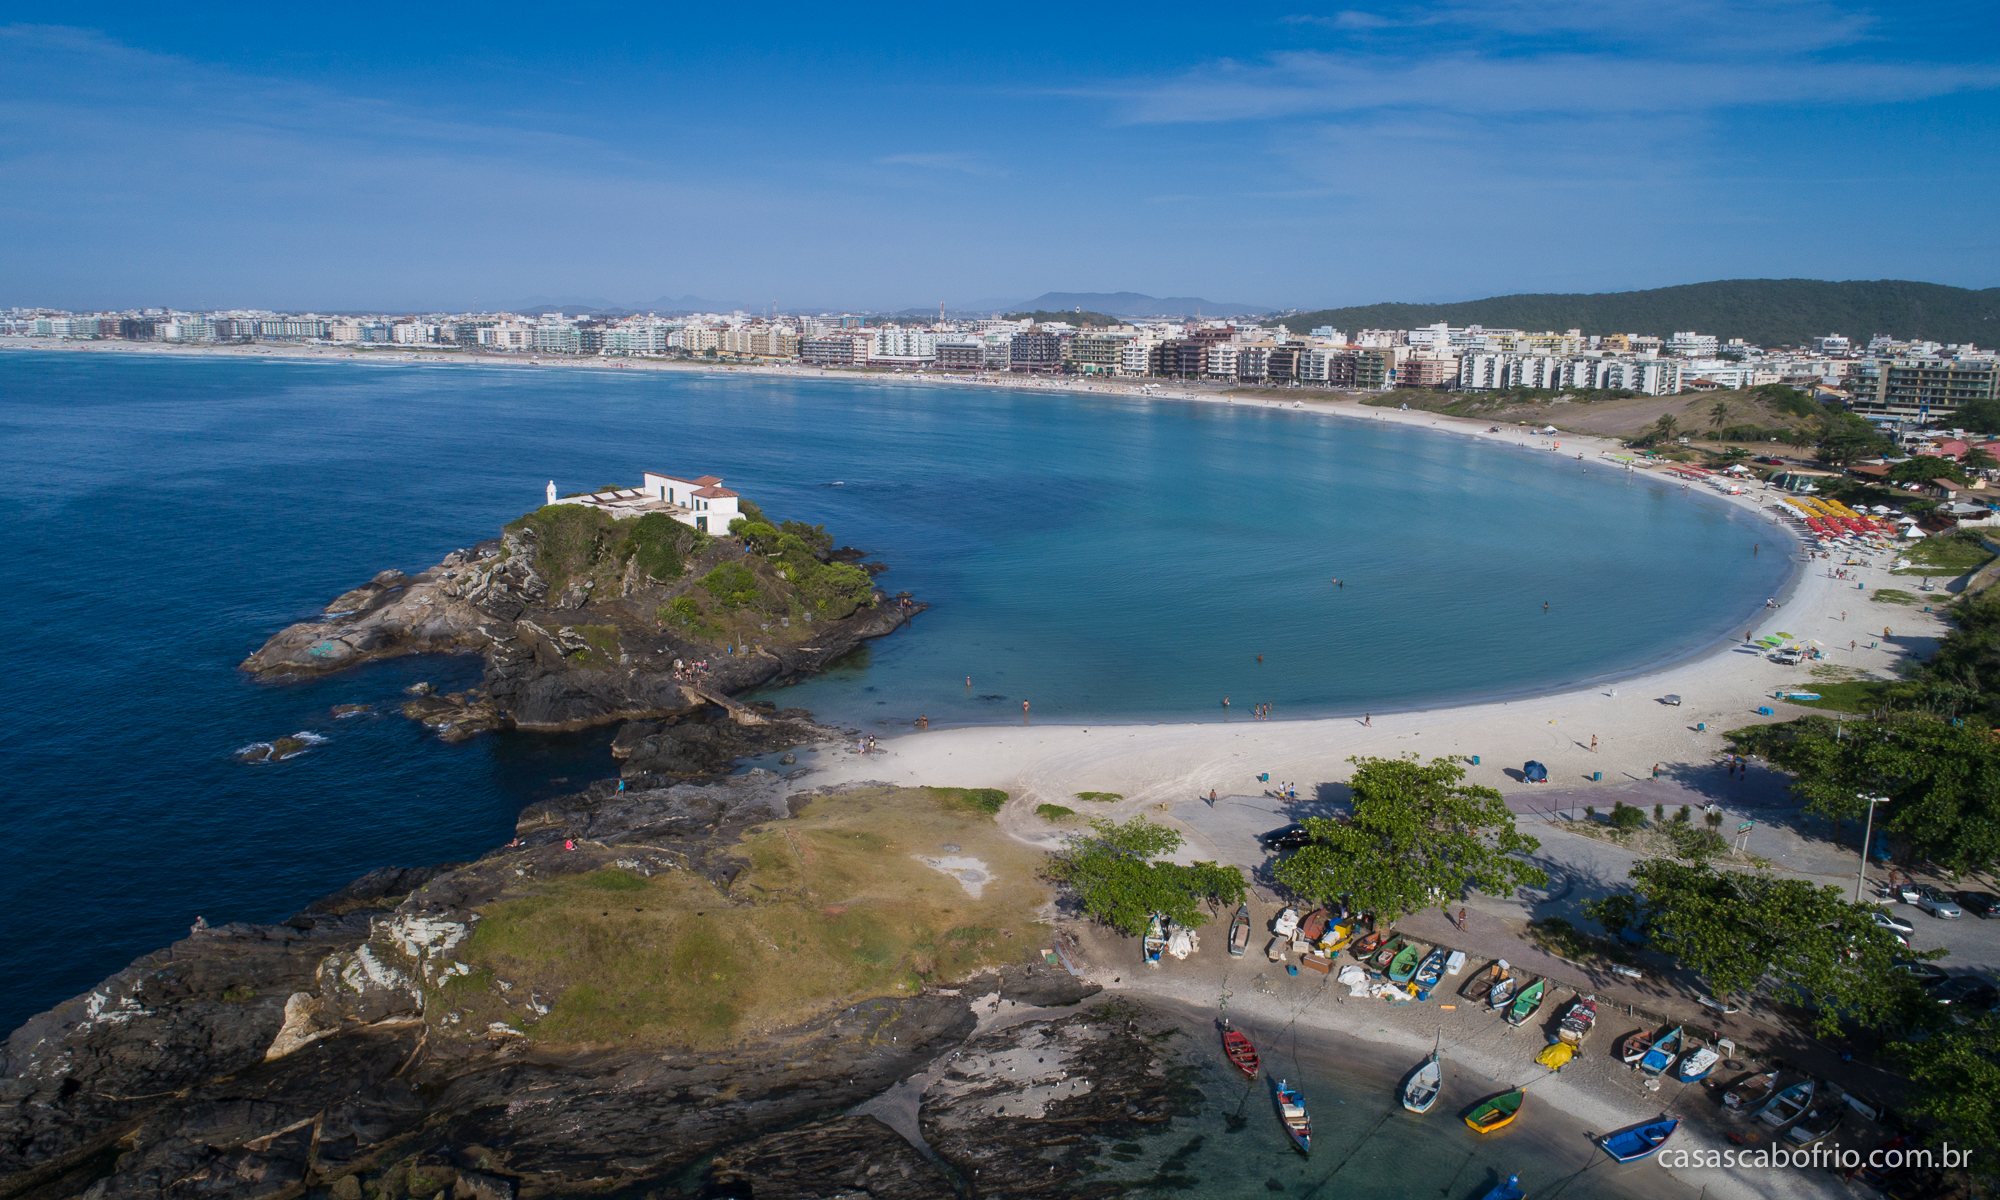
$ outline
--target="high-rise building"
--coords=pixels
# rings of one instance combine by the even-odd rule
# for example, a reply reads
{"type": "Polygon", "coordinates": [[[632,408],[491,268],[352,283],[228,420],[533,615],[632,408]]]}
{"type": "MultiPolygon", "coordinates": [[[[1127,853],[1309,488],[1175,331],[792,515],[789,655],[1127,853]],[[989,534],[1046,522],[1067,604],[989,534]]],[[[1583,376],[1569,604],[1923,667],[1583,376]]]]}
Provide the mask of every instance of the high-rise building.
{"type": "Polygon", "coordinates": [[[1969,401],[2000,398],[2000,362],[1989,358],[1895,358],[1857,364],[1846,380],[1853,411],[1864,416],[1919,420],[1943,418],[1969,401]]]}

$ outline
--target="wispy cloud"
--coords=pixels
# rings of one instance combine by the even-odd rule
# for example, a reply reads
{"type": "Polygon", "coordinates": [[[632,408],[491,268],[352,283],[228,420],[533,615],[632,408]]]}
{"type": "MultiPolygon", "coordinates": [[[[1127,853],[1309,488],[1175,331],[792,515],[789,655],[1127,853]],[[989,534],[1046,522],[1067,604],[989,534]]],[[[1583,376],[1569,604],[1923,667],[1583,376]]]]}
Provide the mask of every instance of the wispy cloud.
{"type": "Polygon", "coordinates": [[[993,166],[976,156],[962,153],[902,153],[877,157],[874,162],[883,165],[902,166],[961,173],[974,176],[1005,177],[1010,172],[993,166]]]}

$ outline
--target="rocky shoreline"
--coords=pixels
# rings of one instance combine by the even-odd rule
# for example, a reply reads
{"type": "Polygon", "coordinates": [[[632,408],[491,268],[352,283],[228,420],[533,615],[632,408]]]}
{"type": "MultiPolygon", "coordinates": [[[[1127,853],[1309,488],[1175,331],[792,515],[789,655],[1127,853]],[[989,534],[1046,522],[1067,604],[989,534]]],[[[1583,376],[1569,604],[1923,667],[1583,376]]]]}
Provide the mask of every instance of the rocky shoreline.
{"type": "Polygon", "coordinates": [[[1166,1122],[1189,1103],[1145,1012],[1120,1003],[1079,1005],[1099,989],[1037,959],[927,986],[918,995],[835,1001],[808,1022],[752,1035],[719,1052],[617,1044],[559,1045],[524,1034],[548,1000],[531,992],[504,997],[516,1017],[475,1027],[461,1018],[462,954],[484,906],[547,882],[605,872],[695,872],[726,891],[740,869],[739,840],[822,796],[792,793],[772,772],[756,771],[716,781],[621,789],[611,780],[523,811],[514,842],[472,863],[375,871],[279,925],[204,926],[16,1030],[0,1057],[0,1198],[200,1197],[497,1200],[582,1193],[755,1198],[1113,1195],[1112,1184],[1093,1185],[1093,1158],[1111,1141],[1166,1122]],[[918,1139],[854,1108],[926,1070],[942,1077],[923,1097],[918,1139]]]}
{"type": "MultiPolygon", "coordinates": [[[[757,725],[763,715],[729,701],[734,694],[811,675],[870,641],[893,633],[928,607],[905,594],[892,598],[880,590],[831,612],[802,603],[790,572],[732,538],[699,539],[689,560],[665,579],[652,576],[615,530],[601,531],[583,551],[551,546],[552,534],[527,518],[509,525],[500,538],[448,554],[439,564],[414,576],[390,569],[332,600],[320,617],[282,629],[239,665],[243,671],[272,682],[319,676],[373,661],[415,654],[479,654],[486,665],[481,686],[465,693],[416,695],[403,709],[451,741],[499,728],[557,732],[635,719],[679,723],[713,705],[725,708],[738,724],[757,725]],[[706,582],[717,569],[739,570],[757,586],[756,606],[721,605],[709,597],[706,582]]],[[[860,553],[847,548],[822,553],[824,563],[840,563],[860,553]]]]}

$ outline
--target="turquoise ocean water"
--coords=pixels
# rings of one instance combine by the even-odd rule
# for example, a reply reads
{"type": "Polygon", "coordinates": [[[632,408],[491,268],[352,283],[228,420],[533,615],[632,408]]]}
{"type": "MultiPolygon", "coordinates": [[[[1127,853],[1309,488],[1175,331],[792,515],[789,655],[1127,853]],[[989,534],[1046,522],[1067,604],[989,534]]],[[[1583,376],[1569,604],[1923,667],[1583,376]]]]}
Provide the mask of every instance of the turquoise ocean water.
{"type": "Polygon", "coordinates": [[[635,480],[642,469],[718,474],[773,515],[817,522],[891,567],[879,583],[933,604],[914,626],[779,698],[853,724],[1017,720],[1024,697],[1038,720],[1208,720],[1270,702],[1279,717],[1399,709],[1553,687],[1638,669],[1725,637],[1786,579],[1775,529],[1707,497],[1529,449],[1271,408],[810,379],[16,352],[0,354],[0,536],[13,586],[0,625],[13,665],[0,682],[8,789],[0,813],[0,883],[14,919],[0,927],[0,1024],[10,1026],[179,935],[192,920],[276,920],[372,867],[470,857],[504,840],[521,805],[608,770],[607,730],[560,737],[506,735],[445,747],[396,716],[333,720],[334,703],[394,704],[409,681],[473,682],[471,660],[405,660],[303,685],[252,685],[233,666],[270,634],[383,568],[421,569],[538,503],[550,477],[565,491],[635,480]],[[326,739],[294,762],[247,768],[230,757],[244,743],[300,731],[326,739]]]}

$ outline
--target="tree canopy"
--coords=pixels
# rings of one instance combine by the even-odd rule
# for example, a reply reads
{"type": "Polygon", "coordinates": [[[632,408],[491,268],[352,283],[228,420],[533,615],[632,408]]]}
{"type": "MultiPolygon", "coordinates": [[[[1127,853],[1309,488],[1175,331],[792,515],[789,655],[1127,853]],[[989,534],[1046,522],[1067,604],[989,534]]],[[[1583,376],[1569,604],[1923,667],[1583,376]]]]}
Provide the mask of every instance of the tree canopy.
{"type": "Polygon", "coordinates": [[[1962,484],[1968,481],[1964,471],[1955,460],[1938,456],[1919,455],[1891,465],[1888,476],[1893,482],[1906,484],[1913,483],[1926,485],[1937,479],[1945,479],[1962,484]]]}
{"type": "Polygon", "coordinates": [[[1989,1013],[1973,1019],[1963,1026],[1947,1023],[1922,1039],[1891,1044],[1891,1049],[1901,1061],[1908,1079],[1915,1084],[1900,1107],[1905,1114],[1933,1122],[1945,1140],[1989,1149],[2000,1146],[2000,1061],[1996,1061],[1995,1047],[2000,1045],[2000,1019],[1989,1013]]]}
{"type": "Polygon", "coordinates": [[[1816,441],[1816,458],[1830,465],[1843,466],[1863,458],[1893,452],[1894,444],[1882,435],[1865,419],[1852,413],[1829,413],[1821,418],[1816,441]]]}
{"type": "MultiPolygon", "coordinates": [[[[1873,720],[1850,720],[1839,725],[1820,716],[1731,736],[1795,776],[1791,791],[1803,799],[1807,811],[1836,820],[1860,819],[1866,814],[1868,796],[1888,796],[1875,813],[1874,824],[1919,857],[1960,873],[2000,861],[2000,741],[1971,725],[1922,713],[1890,713],[1873,720]]],[[[1935,693],[1953,686],[1931,681],[1924,690],[1935,693]]]]}
{"type": "Polygon", "coordinates": [[[1705,864],[1653,858],[1636,863],[1629,873],[1635,888],[1585,905],[1585,912],[1615,936],[1631,928],[1647,936],[1650,945],[1701,976],[1717,995],[1746,994],[1765,980],[1778,992],[1815,1006],[1817,1023],[1823,1035],[1835,1032],[1842,1015],[1875,1024],[1907,1014],[1922,999],[1914,978],[1894,966],[1895,959],[1908,953],[1889,931],[1876,925],[1869,907],[1845,902],[1841,889],[1804,880],[1716,870],[1705,864]]]}
{"type": "Polygon", "coordinates": [[[1200,907],[1205,902],[1223,905],[1242,904],[1248,888],[1239,869],[1206,861],[1187,865],[1157,861],[1179,849],[1184,842],[1180,833],[1138,815],[1121,824],[1104,818],[1091,819],[1089,830],[1072,835],[1050,861],[1045,872],[1048,878],[1070,889],[1087,915],[1134,937],[1144,933],[1153,914],[1160,913],[1180,925],[1195,926],[1206,922],[1200,907]]]}
{"type": "Polygon", "coordinates": [[[1412,757],[1399,759],[1353,758],[1353,817],[1349,823],[1315,817],[1303,822],[1313,839],[1276,867],[1276,879],[1299,896],[1315,899],[1346,898],[1355,908],[1392,919],[1472,889],[1501,896],[1524,884],[1545,884],[1545,873],[1520,857],[1538,850],[1539,840],[1519,832],[1500,792],[1491,788],[1463,785],[1464,768],[1446,757],[1424,764],[1412,757]]]}

